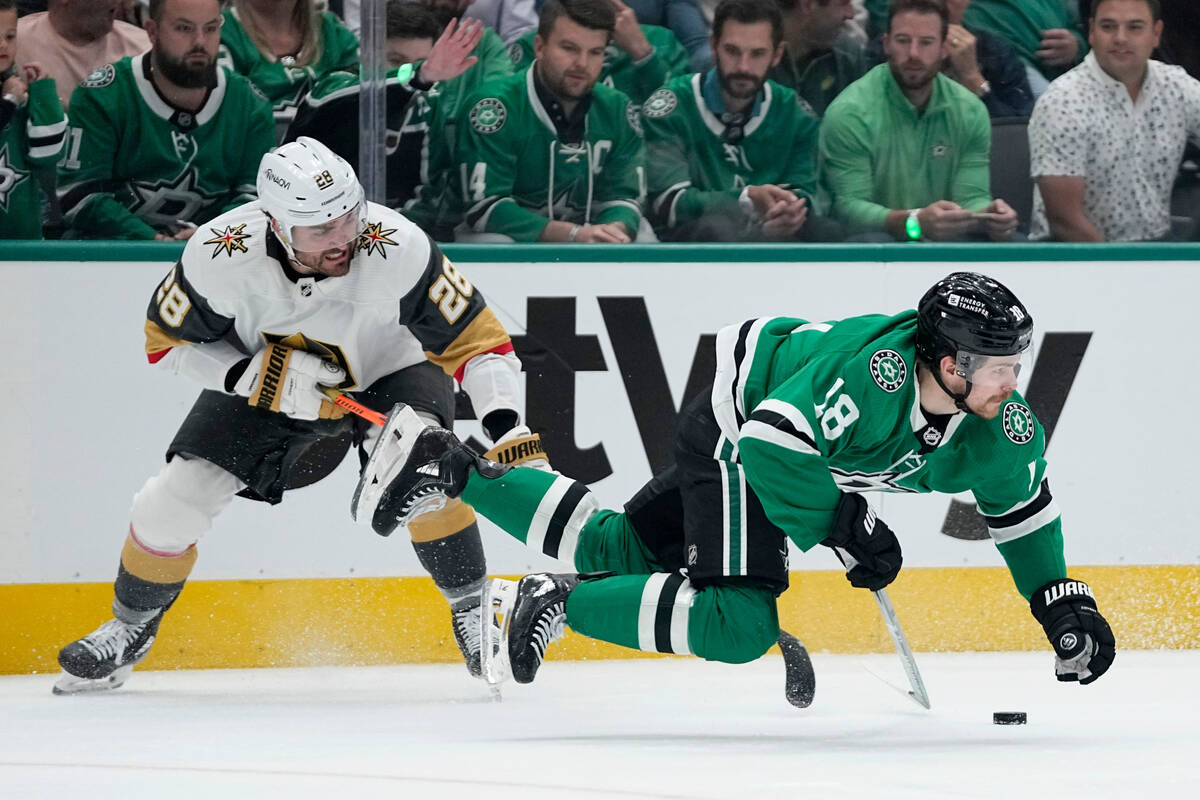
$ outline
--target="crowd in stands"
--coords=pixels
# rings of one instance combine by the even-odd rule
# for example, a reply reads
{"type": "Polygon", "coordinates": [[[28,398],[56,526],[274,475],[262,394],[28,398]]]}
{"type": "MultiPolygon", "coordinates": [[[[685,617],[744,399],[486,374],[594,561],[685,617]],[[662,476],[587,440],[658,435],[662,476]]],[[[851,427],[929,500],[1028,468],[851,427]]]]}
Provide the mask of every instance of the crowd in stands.
{"type": "MultiPolygon", "coordinates": [[[[1200,241],[1200,2],[1178,0],[390,0],[386,3],[386,204],[402,211],[439,241],[487,242],[934,241],[1200,241]],[[473,43],[472,57],[449,69],[445,57],[451,37],[473,43]]],[[[358,166],[360,0],[0,0],[0,238],[185,240],[223,211],[253,199],[259,158],[279,143],[310,135],[358,166]]]]}

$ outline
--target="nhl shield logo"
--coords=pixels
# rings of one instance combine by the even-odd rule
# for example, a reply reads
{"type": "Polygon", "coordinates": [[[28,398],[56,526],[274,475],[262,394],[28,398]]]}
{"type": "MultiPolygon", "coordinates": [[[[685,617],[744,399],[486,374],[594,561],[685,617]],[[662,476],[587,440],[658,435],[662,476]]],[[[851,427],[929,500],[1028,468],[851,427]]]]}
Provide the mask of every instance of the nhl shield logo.
{"type": "Polygon", "coordinates": [[[472,127],[480,133],[489,134],[499,130],[505,125],[507,114],[506,107],[500,99],[490,97],[479,100],[469,113],[469,120],[472,127]]]}
{"type": "Polygon", "coordinates": [[[886,392],[893,393],[899,390],[907,378],[907,366],[902,356],[896,351],[889,349],[882,349],[872,355],[869,365],[871,375],[876,384],[886,392]]]}
{"type": "Polygon", "coordinates": [[[658,89],[645,103],[642,108],[642,112],[646,117],[655,118],[661,118],[671,113],[676,107],[678,103],[676,96],[670,89],[658,89]]]}
{"type": "Polygon", "coordinates": [[[1011,402],[1005,405],[1002,415],[1003,429],[1006,436],[1016,444],[1025,444],[1032,440],[1035,430],[1032,414],[1028,408],[1020,403],[1011,402]]]}

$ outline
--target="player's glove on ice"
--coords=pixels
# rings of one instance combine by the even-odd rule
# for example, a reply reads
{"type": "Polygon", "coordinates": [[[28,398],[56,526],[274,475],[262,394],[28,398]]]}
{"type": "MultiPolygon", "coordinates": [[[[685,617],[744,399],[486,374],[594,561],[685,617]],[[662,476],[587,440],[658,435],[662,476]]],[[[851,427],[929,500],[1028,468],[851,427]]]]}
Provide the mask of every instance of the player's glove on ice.
{"type": "Polygon", "coordinates": [[[862,496],[854,493],[844,493],[835,511],[834,520],[829,536],[820,544],[831,547],[847,567],[847,578],[853,586],[876,591],[885,587],[895,579],[902,566],[901,547],[894,533],[874,512],[862,496]]]}
{"type": "Polygon", "coordinates": [[[1081,581],[1063,578],[1053,581],[1035,591],[1030,602],[1032,614],[1043,627],[1056,653],[1055,668],[1058,681],[1078,681],[1082,684],[1091,683],[1107,671],[1115,656],[1115,638],[1108,623],[1100,614],[1089,586],[1081,581]]]}
{"type": "Polygon", "coordinates": [[[344,410],[327,399],[321,392],[321,386],[336,386],[345,379],[345,370],[313,354],[279,344],[271,344],[251,358],[233,388],[234,393],[247,398],[250,405],[276,412],[301,420],[337,419],[346,414],[344,410]]]}

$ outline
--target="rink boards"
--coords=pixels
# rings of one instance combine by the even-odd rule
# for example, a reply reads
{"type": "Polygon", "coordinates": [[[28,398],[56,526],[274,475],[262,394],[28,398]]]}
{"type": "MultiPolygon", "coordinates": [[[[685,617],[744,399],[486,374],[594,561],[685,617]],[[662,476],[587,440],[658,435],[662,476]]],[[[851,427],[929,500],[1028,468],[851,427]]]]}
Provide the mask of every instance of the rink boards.
{"type": "MultiPolygon", "coordinates": [[[[586,248],[447,248],[508,326],[527,365],[527,410],[559,469],[589,483],[603,504],[617,507],[659,467],[680,401],[698,390],[712,360],[706,344],[719,327],[751,317],[776,314],[823,320],[909,308],[931,283],[953,269],[976,268],[1007,282],[1033,312],[1038,330],[1036,362],[1023,390],[1050,432],[1048,479],[1062,510],[1071,573],[1090,581],[1125,647],[1200,647],[1200,550],[1194,537],[1200,515],[1189,496],[1200,436],[1191,420],[1200,382],[1192,361],[1194,299],[1200,292],[1200,250],[1191,246],[1027,247],[644,248],[613,252],[586,248]]],[[[175,253],[167,247],[48,245],[8,245],[1,257],[0,321],[9,354],[0,484],[0,673],[51,669],[55,648],[105,619],[131,495],[162,465],[162,451],[196,395],[193,385],[147,366],[141,340],[146,303],[175,253]]],[[[355,479],[353,458],[320,484],[295,492],[276,508],[237,499],[200,545],[200,560],[148,663],[161,668],[448,660],[456,656],[443,603],[401,536],[383,539],[349,521],[348,506],[355,479]]],[[[873,495],[873,500],[905,545],[905,568],[891,594],[915,648],[942,650],[1030,649],[1041,646],[1041,635],[964,498],[873,495]]],[[[846,586],[829,552],[792,553],[792,588],[780,599],[783,623],[816,649],[843,652],[879,651],[891,646],[868,595],[846,586]]],[[[484,525],[490,570],[498,575],[561,567],[484,525]]],[[[636,654],[573,637],[565,645],[576,658],[636,654]]],[[[459,434],[478,435],[477,423],[463,419],[459,434]]]]}

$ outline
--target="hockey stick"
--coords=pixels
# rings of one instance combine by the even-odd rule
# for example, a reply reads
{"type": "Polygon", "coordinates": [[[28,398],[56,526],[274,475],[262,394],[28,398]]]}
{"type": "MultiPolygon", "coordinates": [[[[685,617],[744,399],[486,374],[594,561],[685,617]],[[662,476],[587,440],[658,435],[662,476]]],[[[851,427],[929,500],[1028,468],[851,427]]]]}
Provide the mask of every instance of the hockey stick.
{"type": "MultiPolygon", "coordinates": [[[[380,427],[386,426],[388,417],[361,404],[351,398],[334,387],[322,387],[321,391],[335,404],[360,417],[380,427]]],[[[508,676],[502,675],[498,676],[484,671],[483,677],[488,687],[492,700],[498,703],[501,699],[499,684],[508,676]]],[[[481,616],[484,615],[484,607],[481,606],[481,616]]]]}
{"type": "Polygon", "coordinates": [[[932,707],[912,651],[885,588],[872,592],[878,605],[885,624],[897,651],[911,687],[907,695],[927,710],[932,707]]]}

